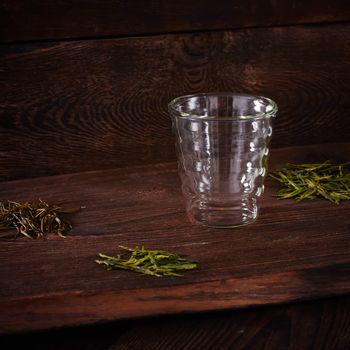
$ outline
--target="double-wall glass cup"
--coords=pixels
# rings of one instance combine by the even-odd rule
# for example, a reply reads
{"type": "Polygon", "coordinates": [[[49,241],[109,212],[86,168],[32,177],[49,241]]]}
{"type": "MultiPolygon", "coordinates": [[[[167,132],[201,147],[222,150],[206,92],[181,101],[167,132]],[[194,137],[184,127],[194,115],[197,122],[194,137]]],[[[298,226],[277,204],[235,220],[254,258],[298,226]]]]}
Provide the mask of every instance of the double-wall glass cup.
{"type": "Polygon", "coordinates": [[[173,130],[176,136],[176,146],[183,193],[186,199],[188,215],[191,221],[213,227],[235,227],[249,224],[255,221],[258,215],[258,201],[264,190],[264,181],[267,171],[267,163],[269,152],[269,145],[272,134],[271,119],[277,114],[277,104],[270,99],[265,97],[241,94],[225,93],[204,93],[179,97],[169,103],[169,111],[172,118],[173,130]]]}

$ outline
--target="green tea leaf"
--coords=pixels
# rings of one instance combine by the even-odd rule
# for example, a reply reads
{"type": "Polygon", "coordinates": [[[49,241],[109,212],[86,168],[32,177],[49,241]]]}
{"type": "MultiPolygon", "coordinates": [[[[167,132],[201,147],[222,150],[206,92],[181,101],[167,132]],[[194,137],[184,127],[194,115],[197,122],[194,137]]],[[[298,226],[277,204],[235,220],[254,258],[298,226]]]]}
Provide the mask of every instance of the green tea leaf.
{"type": "Polygon", "coordinates": [[[177,271],[182,271],[191,270],[197,268],[197,263],[188,260],[174,253],[161,250],[148,250],[143,247],[140,249],[137,245],[134,249],[123,246],[118,246],[121,248],[131,253],[126,259],[123,254],[117,254],[113,256],[109,256],[101,253],[97,255],[104,260],[95,260],[96,263],[104,266],[108,270],[120,269],[129,270],[144,274],[158,277],[167,276],[181,277],[182,275],[177,271]]]}
{"type": "Polygon", "coordinates": [[[310,200],[319,197],[324,198],[330,201],[338,204],[343,200],[350,200],[350,162],[336,165],[334,165],[328,160],[322,163],[308,164],[287,164],[282,168],[274,172],[270,173],[270,177],[279,182],[282,186],[277,195],[278,198],[283,199],[293,198],[297,201],[308,199],[310,200]]]}

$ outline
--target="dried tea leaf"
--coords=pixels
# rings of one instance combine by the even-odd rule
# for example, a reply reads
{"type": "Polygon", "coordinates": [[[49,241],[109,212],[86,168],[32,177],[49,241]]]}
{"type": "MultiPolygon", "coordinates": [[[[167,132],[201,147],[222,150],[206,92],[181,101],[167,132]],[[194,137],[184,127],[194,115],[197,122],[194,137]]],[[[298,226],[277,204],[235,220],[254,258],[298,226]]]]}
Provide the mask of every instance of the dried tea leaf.
{"type": "Polygon", "coordinates": [[[133,249],[119,245],[119,247],[131,253],[128,258],[124,258],[124,254],[118,254],[110,256],[100,253],[98,256],[104,260],[96,260],[96,263],[104,266],[108,270],[121,269],[134,271],[140,273],[157,277],[168,276],[181,277],[180,271],[191,270],[197,268],[197,263],[188,260],[175,253],[161,250],[148,250],[143,247],[139,248],[137,246],[133,249]]]}
{"type": "Polygon", "coordinates": [[[345,163],[336,165],[332,165],[331,161],[328,160],[322,163],[308,164],[287,164],[282,168],[274,172],[270,173],[270,176],[279,182],[282,186],[277,195],[278,198],[283,199],[293,198],[297,201],[322,197],[330,201],[338,204],[343,200],[350,200],[350,163],[345,163]]]}
{"type": "Polygon", "coordinates": [[[55,204],[50,204],[40,199],[38,202],[24,202],[20,203],[12,201],[7,201],[7,203],[0,202],[0,228],[6,229],[15,228],[17,232],[16,236],[21,234],[29,238],[40,238],[49,233],[55,233],[61,237],[65,237],[65,235],[72,227],[70,223],[64,218],[65,214],[77,212],[80,209],[67,209],[55,204]]]}

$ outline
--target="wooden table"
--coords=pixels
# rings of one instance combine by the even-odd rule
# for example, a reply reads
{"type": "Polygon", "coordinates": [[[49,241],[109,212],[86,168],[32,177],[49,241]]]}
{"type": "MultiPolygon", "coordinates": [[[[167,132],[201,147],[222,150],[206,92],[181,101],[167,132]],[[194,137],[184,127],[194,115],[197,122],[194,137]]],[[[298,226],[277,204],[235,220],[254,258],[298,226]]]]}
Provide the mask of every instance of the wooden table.
{"type": "MultiPolygon", "coordinates": [[[[7,344],[15,344],[19,338],[48,347],[57,349],[80,348],[118,349],[193,348],[266,348],[271,349],[294,348],[346,348],[350,343],[350,299],[347,295],[350,291],[350,202],[344,202],[338,205],[322,200],[297,203],[291,200],[279,201],[274,196],[278,188],[270,178],[266,182],[266,193],[262,199],[260,216],[256,223],[246,227],[224,230],[208,228],[190,224],[186,216],[175,162],[157,165],[73,174],[0,183],[1,200],[31,200],[40,198],[50,201],[62,201],[70,206],[83,206],[82,210],[73,218],[74,228],[66,239],[52,237],[42,240],[16,239],[1,238],[0,247],[0,331],[7,336],[1,339],[7,344]],[[198,261],[199,269],[187,273],[183,278],[153,278],[124,271],[107,272],[93,262],[98,252],[112,253],[118,250],[118,245],[134,246],[139,245],[176,251],[198,261]],[[72,326],[77,328],[53,330],[57,328],[72,326]],[[41,331],[37,333],[23,334],[29,331],[41,331]],[[322,298],[320,301],[304,301],[322,298]],[[10,335],[20,333],[21,337],[10,335]]],[[[303,162],[330,159],[341,162],[349,160],[350,144],[342,143],[279,149],[273,151],[270,164],[273,169],[287,162],[303,162]]]]}

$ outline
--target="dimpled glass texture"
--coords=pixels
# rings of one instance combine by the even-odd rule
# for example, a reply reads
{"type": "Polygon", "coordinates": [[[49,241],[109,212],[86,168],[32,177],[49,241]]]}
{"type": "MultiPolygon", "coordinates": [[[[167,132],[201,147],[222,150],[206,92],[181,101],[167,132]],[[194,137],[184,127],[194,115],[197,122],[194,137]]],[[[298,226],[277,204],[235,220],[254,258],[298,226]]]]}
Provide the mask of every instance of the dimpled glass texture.
{"type": "Polygon", "coordinates": [[[267,161],[269,153],[269,143],[272,135],[271,118],[275,116],[277,111],[277,105],[270,99],[265,97],[230,93],[209,93],[179,97],[169,103],[169,111],[172,118],[174,132],[176,136],[176,147],[183,193],[186,199],[188,215],[191,221],[213,227],[234,227],[248,224],[254,222],[258,215],[258,201],[264,191],[264,181],[267,171],[267,161]]]}

